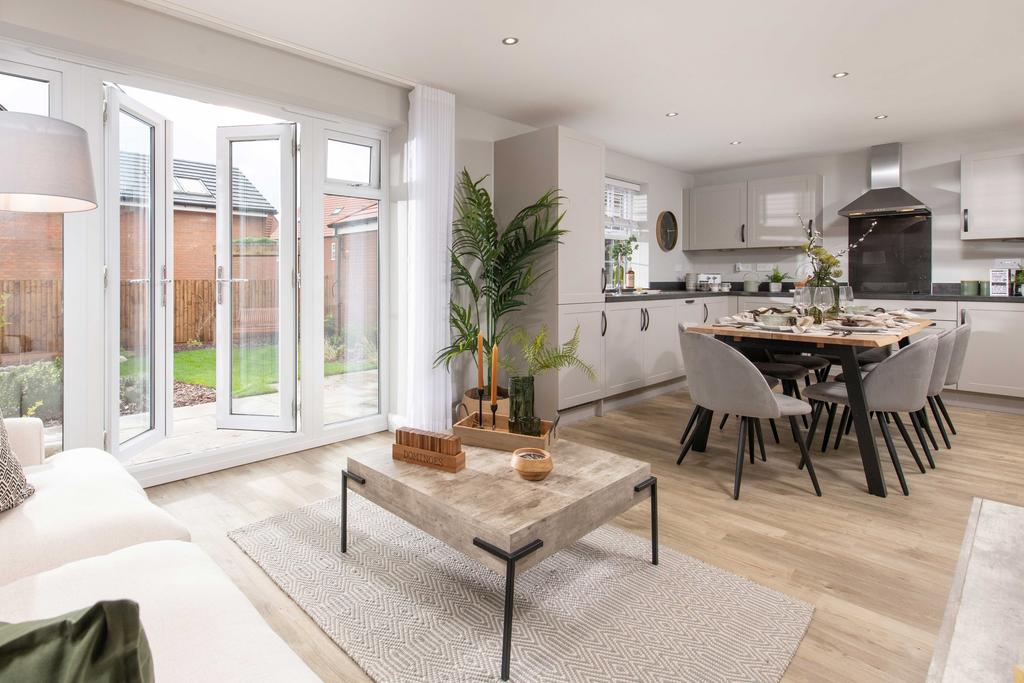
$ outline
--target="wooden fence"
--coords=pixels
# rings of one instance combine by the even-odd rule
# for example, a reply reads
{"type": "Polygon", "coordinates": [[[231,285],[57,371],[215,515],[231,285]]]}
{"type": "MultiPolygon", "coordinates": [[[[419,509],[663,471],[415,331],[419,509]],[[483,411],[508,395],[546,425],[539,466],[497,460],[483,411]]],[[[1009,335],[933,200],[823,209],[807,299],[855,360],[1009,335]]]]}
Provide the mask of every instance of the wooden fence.
{"type": "Polygon", "coordinates": [[[63,284],[61,280],[0,280],[0,302],[4,323],[0,344],[0,353],[21,354],[60,354],[63,348],[63,284]]]}

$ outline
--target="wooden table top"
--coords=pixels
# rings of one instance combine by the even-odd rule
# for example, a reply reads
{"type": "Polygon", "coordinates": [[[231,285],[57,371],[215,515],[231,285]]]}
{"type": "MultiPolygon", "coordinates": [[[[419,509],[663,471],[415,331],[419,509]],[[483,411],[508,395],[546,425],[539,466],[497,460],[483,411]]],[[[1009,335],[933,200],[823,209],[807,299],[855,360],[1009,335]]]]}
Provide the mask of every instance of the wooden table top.
{"type": "Polygon", "coordinates": [[[538,538],[544,541],[542,552],[535,553],[527,566],[571,543],[649,496],[649,491],[634,492],[632,487],[650,477],[650,464],[565,440],[558,440],[550,448],[555,468],[545,480],[533,482],[522,479],[510,466],[511,452],[466,446],[466,468],[455,474],[393,459],[389,448],[348,456],[348,470],[367,479],[364,487],[350,482],[350,489],[463,552],[491,565],[493,558],[471,545],[473,537],[479,537],[509,552],[538,538]]]}
{"type": "Polygon", "coordinates": [[[803,333],[768,331],[749,327],[740,328],[721,325],[694,325],[685,328],[689,332],[731,337],[736,340],[745,339],[763,339],[814,344],[820,348],[826,345],[836,345],[874,348],[890,346],[933,325],[933,320],[921,319],[912,326],[893,330],[892,334],[866,333],[846,335],[834,334],[824,334],[818,331],[803,333]]]}

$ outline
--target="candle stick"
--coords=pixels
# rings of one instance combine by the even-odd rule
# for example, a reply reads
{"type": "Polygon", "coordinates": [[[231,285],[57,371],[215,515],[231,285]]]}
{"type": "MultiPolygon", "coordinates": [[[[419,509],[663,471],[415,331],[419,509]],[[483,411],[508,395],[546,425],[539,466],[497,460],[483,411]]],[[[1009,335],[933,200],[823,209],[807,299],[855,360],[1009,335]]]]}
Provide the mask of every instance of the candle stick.
{"type": "Polygon", "coordinates": [[[496,418],[498,395],[498,360],[499,356],[498,346],[495,342],[492,347],[491,364],[491,402],[492,424],[492,430],[496,428],[496,418]]]}
{"type": "Polygon", "coordinates": [[[482,333],[478,333],[477,344],[477,392],[478,402],[477,425],[483,427],[482,401],[484,393],[484,341],[482,333]]]}

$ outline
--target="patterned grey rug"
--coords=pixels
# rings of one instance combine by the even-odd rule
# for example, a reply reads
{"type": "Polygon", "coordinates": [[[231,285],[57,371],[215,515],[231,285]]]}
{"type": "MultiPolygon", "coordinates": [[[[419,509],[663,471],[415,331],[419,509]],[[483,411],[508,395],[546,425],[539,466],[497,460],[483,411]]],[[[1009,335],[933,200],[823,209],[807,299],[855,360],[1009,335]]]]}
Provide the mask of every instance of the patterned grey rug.
{"type": "MultiPolygon", "coordinates": [[[[649,565],[650,540],[607,525],[517,577],[511,681],[577,682],[620,681],[777,681],[782,677],[810,622],[813,606],[664,547],[657,567],[649,565]]],[[[232,531],[229,536],[373,678],[382,683],[498,681],[503,594],[503,578],[357,495],[349,494],[349,554],[339,551],[340,498],[330,499],[232,531]]]]}

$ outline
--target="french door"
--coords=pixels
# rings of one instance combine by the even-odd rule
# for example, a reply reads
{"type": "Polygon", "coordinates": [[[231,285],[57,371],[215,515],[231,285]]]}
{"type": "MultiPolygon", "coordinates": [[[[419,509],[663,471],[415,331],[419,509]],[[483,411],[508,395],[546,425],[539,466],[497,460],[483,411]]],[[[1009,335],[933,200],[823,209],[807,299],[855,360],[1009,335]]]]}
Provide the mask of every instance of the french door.
{"type": "Polygon", "coordinates": [[[171,378],[169,330],[173,329],[172,251],[168,247],[172,242],[172,204],[169,177],[172,125],[164,117],[121,92],[116,86],[107,86],[104,117],[105,147],[107,263],[104,279],[107,295],[108,400],[106,446],[124,460],[164,438],[170,426],[173,403],[170,396],[171,378]]]}
{"type": "Polygon", "coordinates": [[[220,127],[217,134],[216,303],[216,395],[218,428],[295,432],[297,417],[297,378],[296,163],[297,155],[295,123],[220,127]]]}

